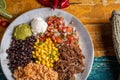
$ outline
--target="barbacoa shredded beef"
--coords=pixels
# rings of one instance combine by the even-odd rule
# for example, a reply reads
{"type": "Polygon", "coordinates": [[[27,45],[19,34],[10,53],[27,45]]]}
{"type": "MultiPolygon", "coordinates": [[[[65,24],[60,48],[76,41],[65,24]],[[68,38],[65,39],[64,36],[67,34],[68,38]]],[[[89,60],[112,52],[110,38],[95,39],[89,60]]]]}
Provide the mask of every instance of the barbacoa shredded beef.
{"type": "Polygon", "coordinates": [[[74,74],[78,73],[82,73],[84,70],[85,65],[84,60],[85,56],[83,55],[81,50],[79,46],[80,45],[65,45],[61,46],[59,50],[60,54],[60,59],[56,62],[55,63],[53,69],[58,72],[59,80],[75,80],[74,74]]]}

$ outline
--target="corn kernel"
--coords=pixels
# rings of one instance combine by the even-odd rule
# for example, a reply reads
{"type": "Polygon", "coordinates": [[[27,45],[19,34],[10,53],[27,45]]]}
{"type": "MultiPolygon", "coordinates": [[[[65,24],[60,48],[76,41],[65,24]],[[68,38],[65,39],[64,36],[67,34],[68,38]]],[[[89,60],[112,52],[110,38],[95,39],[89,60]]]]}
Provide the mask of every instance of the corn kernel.
{"type": "Polygon", "coordinates": [[[45,42],[41,45],[39,45],[37,44],[41,41],[38,40],[36,41],[34,46],[35,50],[35,51],[32,52],[33,58],[37,59],[36,60],[36,63],[42,64],[48,67],[49,68],[53,67],[53,63],[59,59],[58,49],[55,47],[51,39],[49,38],[47,38],[45,42]]]}
{"type": "Polygon", "coordinates": [[[44,50],[47,51],[48,50],[45,46],[44,50]]]}
{"type": "Polygon", "coordinates": [[[51,63],[54,63],[54,60],[50,60],[51,63]]]}
{"type": "Polygon", "coordinates": [[[34,50],[33,52],[32,50],[32,54],[35,54],[34,50]]]}
{"type": "Polygon", "coordinates": [[[54,59],[55,61],[59,61],[57,60],[60,58],[56,57],[54,59]]]}
{"type": "Polygon", "coordinates": [[[53,67],[53,64],[50,64],[50,67],[53,67]]]}
{"type": "Polygon", "coordinates": [[[36,58],[35,54],[34,56],[33,54],[33,58],[36,58]]]}
{"type": "Polygon", "coordinates": [[[45,64],[47,65],[45,66],[50,67],[50,64],[48,63],[45,64]]]}
{"type": "Polygon", "coordinates": [[[48,58],[50,57],[46,57],[46,60],[50,59],[48,58]]]}
{"type": "Polygon", "coordinates": [[[45,60],[42,60],[42,64],[45,65],[46,64],[45,60]]]}
{"type": "Polygon", "coordinates": [[[39,55],[38,60],[41,61],[41,56],[40,57],[39,55]]]}
{"type": "Polygon", "coordinates": [[[39,55],[39,53],[37,51],[36,54],[37,58],[39,55]]]}
{"type": "Polygon", "coordinates": [[[41,49],[38,49],[38,52],[41,52],[41,49]]]}
{"type": "Polygon", "coordinates": [[[40,62],[36,60],[35,62],[38,64],[40,64],[40,62]]]}
{"type": "Polygon", "coordinates": [[[53,50],[58,51],[58,49],[56,48],[53,50]]]}
{"type": "Polygon", "coordinates": [[[52,55],[53,53],[55,56],[56,52],[57,51],[52,51],[52,55]]]}
{"type": "Polygon", "coordinates": [[[36,48],[36,46],[33,47],[36,48]]]}
{"type": "Polygon", "coordinates": [[[43,53],[42,58],[45,59],[46,57],[45,53],[44,55],[43,53]]]}

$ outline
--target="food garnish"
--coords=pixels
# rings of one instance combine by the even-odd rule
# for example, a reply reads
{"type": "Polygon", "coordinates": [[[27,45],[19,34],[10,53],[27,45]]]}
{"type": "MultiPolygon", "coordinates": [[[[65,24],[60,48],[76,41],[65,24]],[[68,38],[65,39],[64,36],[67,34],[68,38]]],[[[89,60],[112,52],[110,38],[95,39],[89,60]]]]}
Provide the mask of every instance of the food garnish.
{"type": "Polygon", "coordinates": [[[78,33],[77,35],[76,30],[74,30],[72,26],[66,25],[65,26],[64,19],[62,17],[52,16],[50,16],[47,21],[48,25],[47,31],[45,35],[48,37],[51,37],[52,39],[56,44],[57,45],[62,44],[60,43],[65,44],[69,44],[67,45],[71,44],[74,44],[76,41],[78,44],[78,35],[77,37],[78,33]]]}
{"type": "Polygon", "coordinates": [[[15,28],[13,35],[17,40],[24,40],[28,37],[32,35],[32,32],[29,25],[27,24],[21,24],[16,27],[15,28]]]}

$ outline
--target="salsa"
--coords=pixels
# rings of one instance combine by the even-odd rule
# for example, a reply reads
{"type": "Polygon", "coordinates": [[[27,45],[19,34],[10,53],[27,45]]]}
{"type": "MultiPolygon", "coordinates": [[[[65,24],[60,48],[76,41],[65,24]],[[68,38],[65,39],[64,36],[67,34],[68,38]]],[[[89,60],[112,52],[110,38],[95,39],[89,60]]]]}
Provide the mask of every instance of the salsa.
{"type": "Polygon", "coordinates": [[[43,34],[40,38],[40,40],[44,40],[45,37],[50,37],[56,45],[57,47],[64,44],[70,45],[71,44],[77,44],[78,42],[78,38],[79,40],[78,35],[75,29],[70,25],[65,25],[64,20],[62,17],[52,16],[50,16],[47,21],[48,26],[47,30],[44,35],[43,34]]]}

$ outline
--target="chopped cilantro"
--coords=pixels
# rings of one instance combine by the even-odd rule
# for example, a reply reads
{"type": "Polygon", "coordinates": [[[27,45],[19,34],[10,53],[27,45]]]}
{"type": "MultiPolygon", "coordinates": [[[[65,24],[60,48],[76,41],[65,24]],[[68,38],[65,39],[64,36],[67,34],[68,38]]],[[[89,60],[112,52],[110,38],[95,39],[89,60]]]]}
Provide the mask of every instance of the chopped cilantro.
{"type": "Polygon", "coordinates": [[[42,41],[38,43],[38,45],[42,45],[44,43],[42,41]]]}
{"type": "Polygon", "coordinates": [[[53,59],[55,56],[53,54],[49,54],[49,57],[53,59]]]}
{"type": "Polygon", "coordinates": [[[75,35],[75,32],[73,30],[72,35],[75,35]]]}

